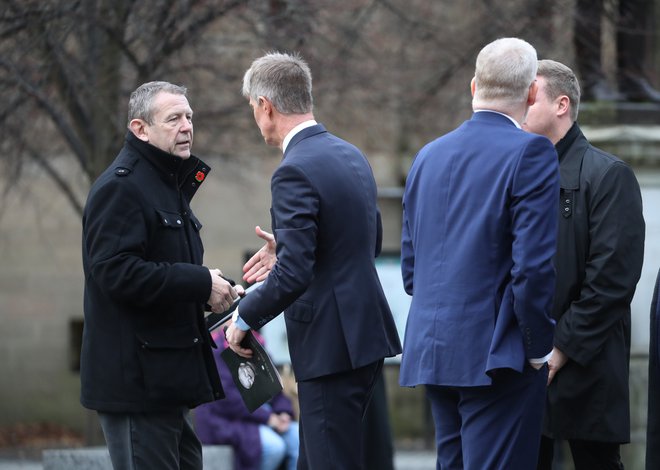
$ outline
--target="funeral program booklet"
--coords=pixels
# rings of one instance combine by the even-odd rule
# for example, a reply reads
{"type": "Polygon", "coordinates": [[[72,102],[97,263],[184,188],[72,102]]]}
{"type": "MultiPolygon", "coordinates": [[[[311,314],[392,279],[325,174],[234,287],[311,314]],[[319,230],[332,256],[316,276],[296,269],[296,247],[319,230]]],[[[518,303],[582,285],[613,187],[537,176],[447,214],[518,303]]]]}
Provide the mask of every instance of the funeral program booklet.
{"type": "Polygon", "coordinates": [[[252,349],[253,353],[252,357],[248,359],[237,354],[228,347],[220,355],[228,367],[235,383],[248,410],[252,412],[271,399],[284,388],[279,372],[264,348],[249,330],[241,343],[244,348],[252,349]]]}

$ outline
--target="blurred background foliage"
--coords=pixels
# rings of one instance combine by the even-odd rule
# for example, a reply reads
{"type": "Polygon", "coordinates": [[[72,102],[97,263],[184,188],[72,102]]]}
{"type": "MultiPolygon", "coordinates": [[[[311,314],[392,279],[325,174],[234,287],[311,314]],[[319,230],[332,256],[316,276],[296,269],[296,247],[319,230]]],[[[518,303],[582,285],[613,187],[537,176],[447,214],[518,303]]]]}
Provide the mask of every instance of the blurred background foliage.
{"type": "Polygon", "coordinates": [[[515,0],[500,1],[354,0],[154,0],[145,3],[128,0],[0,0],[0,155],[5,193],[20,180],[26,163],[37,162],[67,198],[73,210],[80,215],[88,186],[115,156],[125,132],[127,95],[145,80],[165,80],[186,85],[195,114],[195,154],[241,159],[264,151],[240,91],[242,74],[254,58],[269,50],[299,51],[313,69],[317,117],[335,132],[369,151],[409,156],[421,144],[465,118],[469,112],[469,82],[476,53],[486,43],[499,36],[523,36],[537,46],[540,53],[566,50],[561,41],[553,44],[555,12],[567,9],[569,1],[515,0]],[[63,157],[76,164],[84,178],[71,181],[53,161],[63,157]]]}

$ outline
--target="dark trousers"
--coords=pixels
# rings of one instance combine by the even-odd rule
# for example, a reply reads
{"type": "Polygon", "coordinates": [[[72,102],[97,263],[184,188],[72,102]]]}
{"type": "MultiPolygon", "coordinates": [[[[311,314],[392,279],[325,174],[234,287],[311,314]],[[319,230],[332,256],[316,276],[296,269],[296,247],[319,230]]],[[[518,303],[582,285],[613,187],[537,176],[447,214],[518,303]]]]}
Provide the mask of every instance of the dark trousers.
{"type": "Polygon", "coordinates": [[[437,453],[437,470],[533,469],[537,462],[548,370],[546,365],[538,371],[527,365],[522,374],[508,369],[500,371],[491,386],[467,387],[458,387],[426,385],[426,394],[430,402],[435,425],[437,453]]]}
{"type": "Polygon", "coordinates": [[[178,409],[171,412],[145,413],[98,413],[114,470],[202,470],[202,446],[193,429],[189,411],[185,409],[178,409]]]}
{"type": "Polygon", "coordinates": [[[394,453],[389,416],[385,379],[382,371],[378,376],[363,422],[363,469],[394,470],[394,453]]]}
{"type": "Polygon", "coordinates": [[[302,470],[362,470],[361,458],[363,437],[363,419],[374,389],[374,385],[382,370],[383,359],[364,367],[297,383],[300,408],[300,451],[297,469],[302,470]]]}
{"type": "MultiPolygon", "coordinates": [[[[574,464],[575,470],[623,470],[624,467],[620,459],[619,443],[610,443],[579,440],[568,440],[574,464]]],[[[555,442],[560,442],[543,436],[541,440],[541,445],[539,455],[539,461],[537,470],[551,470],[553,461],[555,442]]]]}

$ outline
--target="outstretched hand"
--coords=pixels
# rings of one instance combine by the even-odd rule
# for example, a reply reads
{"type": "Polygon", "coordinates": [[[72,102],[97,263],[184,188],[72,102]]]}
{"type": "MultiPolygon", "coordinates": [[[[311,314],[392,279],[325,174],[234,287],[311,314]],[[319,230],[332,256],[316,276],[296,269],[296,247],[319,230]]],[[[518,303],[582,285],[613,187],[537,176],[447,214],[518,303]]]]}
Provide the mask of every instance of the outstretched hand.
{"type": "Polygon", "coordinates": [[[265,245],[247,261],[243,267],[243,280],[251,284],[252,283],[262,281],[266,278],[277,260],[276,253],[276,244],[274,235],[261,229],[260,226],[256,226],[255,231],[258,237],[266,241],[265,245]]]}

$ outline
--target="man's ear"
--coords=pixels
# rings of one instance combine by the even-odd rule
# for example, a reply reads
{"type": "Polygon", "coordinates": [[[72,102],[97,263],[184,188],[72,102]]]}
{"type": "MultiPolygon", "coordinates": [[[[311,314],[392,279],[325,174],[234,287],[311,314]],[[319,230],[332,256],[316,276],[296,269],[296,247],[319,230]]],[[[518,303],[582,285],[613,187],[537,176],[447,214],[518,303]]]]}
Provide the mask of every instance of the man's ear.
{"type": "Polygon", "coordinates": [[[527,106],[531,106],[535,103],[538,90],[538,84],[536,80],[530,85],[530,86],[527,99],[527,106]]]}
{"type": "Polygon", "coordinates": [[[149,141],[147,125],[144,120],[138,119],[134,119],[130,121],[129,126],[130,129],[136,137],[145,142],[149,141]]]}
{"type": "Polygon", "coordinates": [[[568,96],[564,95],[563,95],[558,98],[557,109],[557,116],[562,116],[570,112],[570,100],[568,96]]]}
{"type": "Polygon", "coordinates": [[[263,96],[259,96],[258,99],[258,105],[263,111],[267,116],[271,116],[273,111],[273,106],[271,101],[267,98],[263,96]]]}
{"type": "Polygon", "coordinates": [[[471,95],[473,98],[475,93],[476,87],[476,77],[473,77],[470,84],[471,95]]]}

